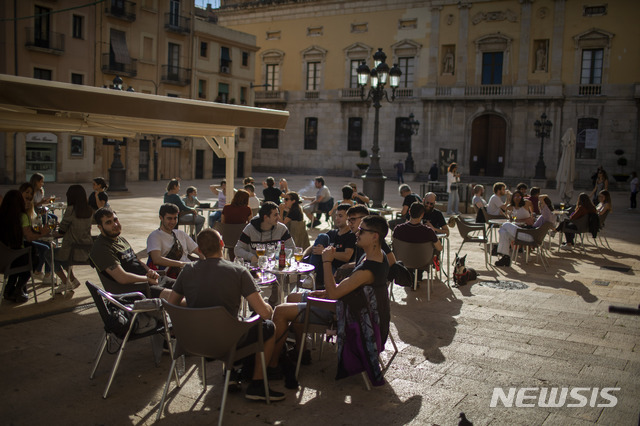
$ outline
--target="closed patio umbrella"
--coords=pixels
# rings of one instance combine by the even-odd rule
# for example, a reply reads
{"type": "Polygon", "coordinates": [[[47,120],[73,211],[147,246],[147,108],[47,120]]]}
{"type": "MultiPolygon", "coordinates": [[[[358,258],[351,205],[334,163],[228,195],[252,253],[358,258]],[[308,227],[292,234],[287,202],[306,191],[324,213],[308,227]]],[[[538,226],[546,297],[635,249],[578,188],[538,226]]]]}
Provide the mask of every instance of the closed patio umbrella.
{"type": "Polygon", "coordinates": [[[575,134],[572,128],[568,128],[562,138],[562,154],[556,177],[556,188],[558,191],[560,199],[565,203],[569,204],[573,195],[574,189],[573,185],[575,174],[575,151],[576,141],[575,134]]]}

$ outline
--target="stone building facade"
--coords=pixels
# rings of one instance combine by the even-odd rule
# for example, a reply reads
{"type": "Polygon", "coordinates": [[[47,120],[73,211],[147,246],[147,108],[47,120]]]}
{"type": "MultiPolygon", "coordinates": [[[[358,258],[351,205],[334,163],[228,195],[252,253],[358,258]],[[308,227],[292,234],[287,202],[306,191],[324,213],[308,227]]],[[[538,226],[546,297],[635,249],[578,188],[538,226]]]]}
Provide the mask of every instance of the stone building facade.
{"type": "Polygon", "coordinates": [[[561,154],[561,137],[569,127],[577,134],[576,177],[586,185],[597,166],[602,165],[611,173],[631,173],[638,163],[638,102],[640,98],[640,28],[635,21],[637,7],[632,0],[595,3],[582,0],[439,0],[423,1],[395,0],[347,1],[325,0],[264,2],[235,0],[222,2],[220,9],[213,11],[220,25],[255,35],[258,46],[255,80],[268,86],[255,92],[256,105],[289,110],[291,115],[286,132],[256,131],[253,154],[254,168],[272,171],[290,170],[341,174],[353,171],[361,149],[370,150],[374,127],[374,110],[361,100],[354,72],[361,60],[371,66],[373,53],[383,47],[389,66],[397,63],[403,72],[394,102],[381,104],[379,133],[381,164],[387,174],[393,173],[393,165],[411,149],[417,171],[427,171],[435,160],[443,165],[457,160],[463,175],[527,179],[533,177],[542,142],[535,134],[534,123],[544,112],[553,125],[542,150],[546,167],[546,179],[553,182],[561,154]],[[411,112],[420,123],[419,134],[409,138],[405,121],[411,112]],[[619,167],[617,150],[622,150],[629,165],[619,167]]]}
{"type": "MultiPolygon", "coordinates": [[[[0,73],[102,87],[112,89],[116,75],[123,80],[123,90],[176,97],[250,105],[254,102],[250,86],[254,77],[255,54],[258,49],[255,36],[218,26],[205,11],[194,7],[193,1],[175,0],[108,1],[80,5],[76,2],[67,0],[2,2],[0,8],[0,73]]],[[[70,182],[88,182],[95,176],[108,176],[116,141],[107,138],[56,133],[43,133],[36,129],[29,133],[0,133],[0,179],[5,182],[22,182],[34,172],[44,173],[47,181],[70,182]]],[[[217,157],[204,140],[189,138],[177,138],[171,135],[138,135],[118,142],[128,181],[174,178],[222,178],[225,174],[225,160],[217,157]]],[[[242,175],[252,169],[253,133],[240,129],[236,143],[238,173],[242,175]]]]}

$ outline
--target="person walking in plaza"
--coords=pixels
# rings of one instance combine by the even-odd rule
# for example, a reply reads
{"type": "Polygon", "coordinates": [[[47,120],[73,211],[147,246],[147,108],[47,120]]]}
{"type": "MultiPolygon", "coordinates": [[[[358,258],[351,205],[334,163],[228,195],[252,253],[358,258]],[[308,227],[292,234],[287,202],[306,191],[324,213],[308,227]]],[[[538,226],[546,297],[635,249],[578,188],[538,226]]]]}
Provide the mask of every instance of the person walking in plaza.
{"type": "Polygon", "coordinates": [[[598,194],[603,190],[608,190],[609,182],[607,174],[604,169],[598,169],[597,176],[594,187],[589,195],[594,205],[598,202],[598,194]]]}
{"type": "MultiPolygon", "coordinates": [[[[176,305],[183,304],[190,308],[224,307],[234,318],[238,317],[241,300],[244,296],[252,310],[262,317],[262,331],[264,339],[264,356],[266,364],[271,364],[274,357],[274,349],[276,328],[271,320],[274,311],[262,298],[259,289],[246,269],[222,258],[223,241],[219,233],[209,227],[197,235],[197,246],[204,259],[197,262],[186,265],[176,281],[168,298],[169,303],[176,305]]],[[[251,381],[245,393],[245,398],[252,400],[266,400],[260,354],[256,354],[252,372],[250,372],[251,381]]],[[[237,346],[241,347],[253,343],[257,340],[258,330],[255,326],[247,334],[237,346]]],[[[270,401],[280,401],[286,398],[283,393],[269,389],[270,401]]],[[[202,326],[216,327],[216,324],[202,324],[202,326]]],[[[244,368],[251,368],[247,364],[244,368]]]]}
{"type": "Polygon", "coordinates": [[[429,171],[429,175],[428,177],[429,181],[438,181],[439,176],[439,172],[437,162],[434,161],[429,171]]]}
{"type": "Polygon", "coordinates": [[[460,175],[457,170],[457,165],[455,162],[450,164],[448,168],[447,179],[447,191],[448,195],[447,214],[450,215],[456,214],[460,214],[459,209],[459,200],[458,185],[460,181],[460,175]]]}
{"type": "Polygon", "coordinates": [[[402,184],[404,183],[404,179],[403,175],[404,171],[404,165],[401,159],[398,162],[393,165],[396,170],[398,185],[402,184]]]}
{"type": "Polygon", "coordinates": [[[637,208],[637,195],[640,190],[639,180],[637,174],[634,170],[631,174],[630,189],[630,205],[629,210],[633,210],[637,208]]]}

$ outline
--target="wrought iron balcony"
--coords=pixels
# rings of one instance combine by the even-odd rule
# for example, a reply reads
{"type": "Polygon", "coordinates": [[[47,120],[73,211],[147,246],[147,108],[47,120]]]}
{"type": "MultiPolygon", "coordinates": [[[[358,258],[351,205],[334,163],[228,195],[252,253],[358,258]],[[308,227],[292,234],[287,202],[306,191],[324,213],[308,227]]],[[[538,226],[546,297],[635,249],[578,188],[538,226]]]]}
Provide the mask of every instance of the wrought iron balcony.
{"type": "Polygon", "coordinates": [[[587,84],[585,85],[580,85],[578,89],[578,95],[581,96],[598,96],[602,95],[602,86],[598,84],[587,84]]]}
{"type": "Polygon", "coordinates": [[[183,34],[190,32],[190,18],[185,17],[177,14],[171,13],[165,13],[165,29],[171,31],[183,34]]]}
{"type": "Polygon", "coordinates": [[[110,16],[132,22],[136,20],[136,12],[135,8],[136,4],[135,2],[118,0],[112,0],[109,4],[105,6],[105,13],[110,16]]]}
{"type": "Polygon", "coordinates": [[[287,102],[287,92],[282,90],[269,90],[265,91],[254,91],[255,98],[255,102],[258,103],[287,102]]]}
{"type": "Polygon", "coordinates": [[[35,28],[25,28],[26,32],[26,39],[25,46],[30,49],[38,50],[59,55],[65,52],[65,41],[64,34],[50,31],[43,34],[40,33],[36,34],[35,28]]]}
{"type": "Polygon", "coordinates": [[[190,84],[191,78],[190,80],[191,69],[187,69],[185,68],[168,65],[162,65],[161,78],[162,82],[176,85],[185,86],[190,84]]]}
{"type": "Polygon", "coordinates": [[[117,62],[111,54],[107,53],[103,53],[102,56],[101,68],[102,72],[112,74],[120,74],[132,77],[135,77],[137,74],[137,60],[130,57],[130,63],[126,64],[117,62]]]}

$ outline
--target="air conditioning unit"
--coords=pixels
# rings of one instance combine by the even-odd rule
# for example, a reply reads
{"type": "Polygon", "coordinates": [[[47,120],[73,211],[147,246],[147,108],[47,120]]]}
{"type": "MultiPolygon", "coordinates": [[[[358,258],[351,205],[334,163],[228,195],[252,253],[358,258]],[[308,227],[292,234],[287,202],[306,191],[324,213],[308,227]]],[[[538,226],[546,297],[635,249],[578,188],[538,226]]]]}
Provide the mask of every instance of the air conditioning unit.
{"type": "Polygon", "coordinates": [[[221,68],[221,72],[223,73],[230,74],[230,67],[226,66],[222,66],[221,68]]]}

